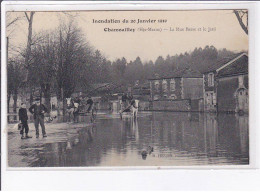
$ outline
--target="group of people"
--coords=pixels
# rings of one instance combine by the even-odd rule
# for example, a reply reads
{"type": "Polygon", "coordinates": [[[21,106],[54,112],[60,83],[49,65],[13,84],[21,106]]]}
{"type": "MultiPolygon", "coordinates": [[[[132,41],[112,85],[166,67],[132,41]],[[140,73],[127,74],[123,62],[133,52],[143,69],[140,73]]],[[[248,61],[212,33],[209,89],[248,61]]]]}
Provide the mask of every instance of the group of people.
{"type": "MultiPolygon", "coordinates": [[[[35,129],[36,129],[36,138],[39,138],[39,125],[41,126],[43,138],[47,137],[45,129],[44,118],[44,114],[48,112],[48,110],[44,104],[40,103],[40,99],[36,99],[34,104],[29,108],[29,112],[32,114],[33,114],[35,129]]],[[[29,131],[28,121],[28,117],[27,112],[26,105],[25,103],[21,103],[21,107],[19,110],[19,120],[20,120],[22,125],[22,129],[20,130],[21,138],[21,139],[32,138],[32,137],[28,135],[29,131]]]]}
{"type": "MultiPolygon", "coordinates": [[[[36,99],[34,104],[29,108],[29,113],[33,114],[34,122],[36,133],[36,138],[39,138],[39,125],[41,126],[43,138],[47,137],[44,121],[44,114],[48,112],[48,110],[45,105],[40,102],[40,99],[36,99]]],[[[122,113],[127,112],[131,112],[131,110],[134,118],[138,117],[137,116],[138,108],[138,100],[134,100],[132,95],[130,95],[126,93],[122,96],[121,108],[120,113],[122,119],[122,113]]],[[[28,117],[27,113],[26,104],[22,102],[21,107],[19,110],[19,121],[20,119],[22,125],[22,129],[20,130],[21,138],[24,139],[28,138],[32,138],[32,137],[28,135],[29,131],[28,121],[28,117]]],[[[74,120],[78,120],[79,112],[79,108],[82,100],[79,98],[77,98],[73,100],[72,101],[74,120]]],[[[92,111],[94,102],[93,101],[91,97],[88,97],[86,103],[88,106],[87,111],[88,113],[92,111]]]]}
{"type": "MultiPolygon", "coordinates": [[[[44,114],[48,112],[48,110],[45,105],[41,103],[39,98],[37,98],[34,103],[29,109],[29,113],[33,114],[34,122],[36,133],[36,138],[39,138],[39,125],[41,126],[43,138],[47,137],[44,121],[44,114]]],[[[20,108],[18,113],[19,117],[19,121],[21,122],[21,131],[20,129],[21,139],[33,138],[29,135],[28,116],[27,112],[26,105],[25,103],[21,103],[21,108],[20,108]]],[[[79,112],[79,107],[81,102],[81,98],[75,98],[73,101],[73,111],[74,119],[78,120],[79,112]]],[[[88,105],[87,112],[89,112],[92,110],[94,102],[93,101],[91,97],[88,97],[86,104],[88,105]]]]}
{"type": "MultiPolygon", "coordinates": [[[[78,98],[77,96],[75,99],[68,98],[67,100],[70,100],[67,103],[67,108],[69,112],[70,110],[70,108],[73,114],[74,122],[78,122],[79,118],[80,110],[80,106],[82,106],[82,104],[86,104],[82,102],[85,100],[81,98],[83,97],[78,98]]],[[[85,112],[89,113],[92,110],[94,102],[91,97],[92,96],[89,96],[86,102],[87,107],[87,111],[85,112]]]]}

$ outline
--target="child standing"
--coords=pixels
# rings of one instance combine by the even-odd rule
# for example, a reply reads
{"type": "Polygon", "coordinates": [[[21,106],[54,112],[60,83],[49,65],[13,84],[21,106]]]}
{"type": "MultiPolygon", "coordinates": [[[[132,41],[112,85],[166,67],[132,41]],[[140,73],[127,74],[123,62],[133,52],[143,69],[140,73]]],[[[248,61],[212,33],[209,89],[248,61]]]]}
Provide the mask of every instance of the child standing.
{"type": "Polygon", "coordinates": [[[19,120],[21,121],[22,125],[22,130],[20,132],[21,136],[22,135],[21,139],[32,138],[31,136],[28,136],[29,129],[28,125],[27,121],[28,123],[28,117],[26,108],[26,104],[25,103],[21,103],[21,108],[19,110],[19,120]],[[24,129],[25,131],[25,137],[24,134],[24,129]]]}

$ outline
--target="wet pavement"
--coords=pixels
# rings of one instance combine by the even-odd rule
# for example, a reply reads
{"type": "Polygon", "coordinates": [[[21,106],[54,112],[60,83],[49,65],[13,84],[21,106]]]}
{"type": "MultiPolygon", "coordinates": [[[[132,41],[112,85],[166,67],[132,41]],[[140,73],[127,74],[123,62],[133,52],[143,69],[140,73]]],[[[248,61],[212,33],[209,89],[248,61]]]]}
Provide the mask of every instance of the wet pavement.
{"type": "Polygon", "coordinates": [[[51,123],[47,123],[46,126],[48,137],[36,139],[33,125],[29,124],[33,138],[24,140],[20,139],[19,131],[10,124],[8,131],[8,162],[10,167],[95,167],[100,166],[104,167],[111,166],[183,166],[206,165],[242,165],[249,164],[248,115],[240,116],[232,114],[222,114],[167,112],[139,112],[137,120],[133,120],[130,116],[125,115],[121,121],[118,114],[99,114],[94,124],[92,124],[87,120],[81,117],[81,122],[76,124],[63,122],[59,119],[51,123]]]}

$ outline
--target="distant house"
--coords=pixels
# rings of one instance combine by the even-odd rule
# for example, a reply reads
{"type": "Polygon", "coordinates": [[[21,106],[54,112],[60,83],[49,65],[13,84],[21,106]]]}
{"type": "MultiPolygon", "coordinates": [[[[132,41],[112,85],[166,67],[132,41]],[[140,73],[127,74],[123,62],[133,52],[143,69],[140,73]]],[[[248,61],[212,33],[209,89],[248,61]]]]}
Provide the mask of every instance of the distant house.
{"type": "Polygon", "coordinates": [[[147,95],[149,97],[146,99],[149,99],[150,95],[150,86],[149,82],[147,82],[140,84],[139,82],[137,85],[137,83],[133,86],[130,88],[130,92],[132,95],[137,97],[138,98],[146,98],[147,95]]]}
{"type": "Polygon", "coordinates": [[[185,68],[187,69],[180,70],[171,74],[171,75],[161,77],[157,77],[150,79],[151,98],[153,101],[160,100],[171,100],[192,99],[196,99],[203,98],[203,76],[201,73],[190,68],[185,68]]]}
{"type": "Polygon", "coordinates": [[[126,88],[127,87],[119,84],[118,85],[111,83],[94,83],[88,85],[88,88],[77,87],[72,95],[73,98],[77,97],[81,97],[85,98],[86,97],[91,96],[93,100],[96,105],[97,109],[102,110],[111,110],[112,102],[118,102],[119,104],[119,95],[120,97],[124,91],[125,93],[126,88]]]}
{"type": "MultiPolygon", "coordinates": [[[[149,79],[150,83],[150,89],[151,101],[153,101],[153,108],[157,110],[160,109],[164,109],[176,111],[187,111],[192,109],[192,101],[196,100],[203,99],[203,75],[199,72],[190,68],[186,68],[172,73],[166,76],[160,77],[156,77],[149,79]],[[157,104],[159,103],[161,108],[156,108],[157,104]],[[170,101],[174,101],[174,103],[168,102],[170,101]]],[[[200,102],[196,102],[197,104],[195,109],[198,110],[200,109],[198,103],[200,102]]]]}
{"type": "Polygon", "coordinates": [[[238,111],[248,112],[248,57],[246,53],[240,53],[228,58],[223,59],[210,67],[210,68],[203,72],[204,104],[204,110],[209,111],[240,112],[238,111]]]}

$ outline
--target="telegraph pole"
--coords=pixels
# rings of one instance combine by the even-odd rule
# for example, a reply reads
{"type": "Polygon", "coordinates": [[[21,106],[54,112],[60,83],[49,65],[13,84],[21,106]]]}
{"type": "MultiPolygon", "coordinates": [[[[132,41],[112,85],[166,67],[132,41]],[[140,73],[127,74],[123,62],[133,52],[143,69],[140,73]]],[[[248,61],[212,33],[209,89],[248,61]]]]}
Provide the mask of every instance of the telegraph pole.
{"type": "Polygon", "coordinates": [[[6,43],[7,41],[6,46],[6,62],[8,65],[8,55],[9,41],[9,37],[6,37],[6,43]]]}
{"type": "MultiPolygon", "coordinates": [[[[6,37],[6,68],[7,70],[8,62],[8,55],[9,41],[9,37],[6,37]]],[[[9,114],[9,95],[8,97],[8,102],[7,107],[7,111],[9,114]]],[[[7,93],[9,94],[8,91],[7,93]]]]}

